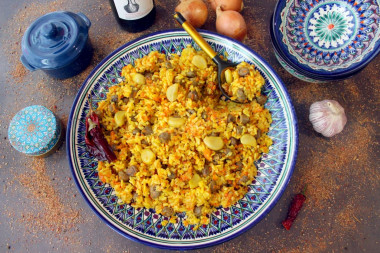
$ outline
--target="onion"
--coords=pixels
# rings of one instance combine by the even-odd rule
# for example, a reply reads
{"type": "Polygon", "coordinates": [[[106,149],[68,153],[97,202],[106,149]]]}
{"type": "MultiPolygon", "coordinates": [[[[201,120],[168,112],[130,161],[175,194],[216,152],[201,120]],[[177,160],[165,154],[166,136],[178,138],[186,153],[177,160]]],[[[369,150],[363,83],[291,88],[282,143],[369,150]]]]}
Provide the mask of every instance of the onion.
{"type": "Polygon", "coordinates": [[[227,11],[223,11],[220,6],[216,9],[217,16],[216,23],[216,29],[218,33],[228,36],[237,40],[242,41],[244,40],[247,34],[247,27],[244,19],[242,15],[238,12],[229,10],[227,11]]]}
{"type": "Polygon", "coordinates": [[[231,10],[239,12],[243,9],[244,5],[243,0],[209,0],[210,3],[213,10],[216,10],[218,6],[221,6],[223,10],[231,10]]]}
{"type": "Polygon", "coordinates": [[[206,4],[201,0],[182,0],[181,2],[175,9],[176,12],[180,12],[189,23],[193,26],[197,28],[201,27],[206,22],[208,15],[208,10],[206,4]]]}

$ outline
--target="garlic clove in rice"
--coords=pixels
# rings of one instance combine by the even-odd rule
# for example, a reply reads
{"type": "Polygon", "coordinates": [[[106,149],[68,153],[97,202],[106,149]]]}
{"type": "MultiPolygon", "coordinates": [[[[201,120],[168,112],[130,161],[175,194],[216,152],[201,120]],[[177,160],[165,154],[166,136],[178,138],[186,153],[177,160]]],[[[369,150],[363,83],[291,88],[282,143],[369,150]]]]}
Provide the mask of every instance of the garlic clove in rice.
{"type": "Polygon", "coordinates": [[[141,74],[139,73],[135,73],[132,78],[135,83],[141,86],[141,85],[145,85],[146,81],[145,77],[141,74]]]}
{"type": "Polygon", "coordinates": [[[315,131],[321,134],[326,137],[331,137],[341,132],[346,124],[347,120],[344,109],[337,101],[333,100],[324,100],[316,102],[311,105],[310,110],[309,119],[312,124],[315,131]]]}
{"type": "Polygon", "coordinates": [[[257,146],[257,142],[254,136],[253,136],[249,134],[244,134],[241,138],[240,140],[243,145],[251,146],[253,147],[257,146]]]}
{"type": "Polygon", "coordinates": [[[213,136],[209,136],[205,137],[203,141],[204,141],[205,145],[212,150],[217,151],[222,149],[224,145],[223,139],[221,137],[213,136]]]}
{"type": "Polygon", "coordinates": [[[119,111],[117,112],[116,112],[114,117],[116,125],[119,127],[123,126],[125,122],[126,117],[125,113],[127,112],[123,111],[119,111]]]}
{"type": "Polygon", "coordinates": [[[152,150],[148,149],[144,149],[141,153],[141,158],[144,163],[149,165],[153,163],[155,161],[156,157],[156,156],[153,152],[152,150]]]}
{"type": "Polygon", "coordinates": [[[201,181],[201,177],[197,174],[195,173],[191,180],[189,182],[190,188],[193,188],[191,189],[198,187],[198,186],[201,181]]]}
{"type": "Polygon", "coordinates": [[[207,62],[205,58],[203,56],[199,55],[195,55],[192,60],[192,64],[201,69],[203,69],[207,68],[207,62]]]}
{"type": "Polygon", "coordinates": [[[169,117],[168,123],[170,127],[178,128],[182,126],[186,123],[186,120],[184,118],[174,117],[169,117]]]}
{"type": "Polygon", "coordinates": [[[225,72],[225,79],[228,84],[231,84],[233,80],[233,78],[232,73],[230,69],[227,69],[225,72]]]}
{"type": "Polygon", "coordinates": [[[168,87],[166,94],[167,98],[170,102],[172,102],[176,100],[178,96],[178,92],[179,84],[177,83],[175,84],[174,84],[168,87]]]}

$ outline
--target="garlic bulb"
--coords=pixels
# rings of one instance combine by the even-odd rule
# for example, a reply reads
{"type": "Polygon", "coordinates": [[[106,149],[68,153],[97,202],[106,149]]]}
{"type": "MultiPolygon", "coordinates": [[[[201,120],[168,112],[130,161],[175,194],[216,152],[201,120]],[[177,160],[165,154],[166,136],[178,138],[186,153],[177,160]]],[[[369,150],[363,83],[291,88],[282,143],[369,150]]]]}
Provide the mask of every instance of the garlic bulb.
{"type": "Polygon", "coordinates": [[[309,119],[312,124],[315,131],[322,134],[326,137],[331,137],[341,132],[346,124],[347,120],[344,109],[337,101],[331,100],[324,100],[316,102],[311,105],[310,110],[309,119]]]}

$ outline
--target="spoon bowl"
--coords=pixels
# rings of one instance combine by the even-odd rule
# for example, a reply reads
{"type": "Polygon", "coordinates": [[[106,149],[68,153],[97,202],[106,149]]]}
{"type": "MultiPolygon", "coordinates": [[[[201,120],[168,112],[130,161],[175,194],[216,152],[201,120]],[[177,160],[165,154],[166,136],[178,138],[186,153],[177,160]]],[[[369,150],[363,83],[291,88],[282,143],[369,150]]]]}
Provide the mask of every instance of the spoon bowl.
{"type": "Polygon", "coordinates": [[[189,22],[188,23],[181,13],[175,12],[174,16],[175,20],[179,23],[190,36],[200,47],[214,62],[217,66],[218,70],[217,76],[218,80],[218,86],[222,94],[221,99],[226,101],[229,100],[236,103],[242,104],[250,102],[248,101],[244,102],[232,99],[224,89],[222,86],[222,83],[225,83],[226,78],[225,77],[225,71],[229,69],[236,69],[237,64],[227,61],[221,59],[220,57],[203,38],[189,22]]]}

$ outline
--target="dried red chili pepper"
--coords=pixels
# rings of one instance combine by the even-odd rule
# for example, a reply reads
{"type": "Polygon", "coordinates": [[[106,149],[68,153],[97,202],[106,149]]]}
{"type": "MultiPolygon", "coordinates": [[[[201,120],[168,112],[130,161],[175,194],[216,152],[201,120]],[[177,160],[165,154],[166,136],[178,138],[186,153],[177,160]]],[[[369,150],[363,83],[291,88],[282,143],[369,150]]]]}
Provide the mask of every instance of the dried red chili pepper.
{"type": "Polygon", "coordinates": [[[298,214],[302,207],[306,199],[306,197],[304,194],[306,188],[302,191],[303,192],[296,195],[295,196],[292,201],[290,208],[288,212],[287,218],[283,221],[282,220],[282,224],[286,230],[290,230],[291,227],[298,214]]]}
{"type": "Polygon", "coordinates": [[[102,132],[99,122],[99,118],[97,114],[93,111],[91,98],[89,98],[90,110],[86,117],[86,129],[85,140],[86,146],[90,154],[92,155],[100,161],[107,160],[111,162],[117,159],[117,158],[112,149],[109,145],[102,132]]]}

